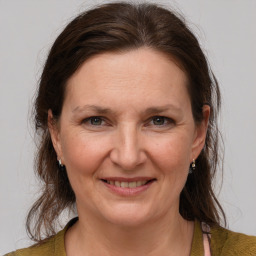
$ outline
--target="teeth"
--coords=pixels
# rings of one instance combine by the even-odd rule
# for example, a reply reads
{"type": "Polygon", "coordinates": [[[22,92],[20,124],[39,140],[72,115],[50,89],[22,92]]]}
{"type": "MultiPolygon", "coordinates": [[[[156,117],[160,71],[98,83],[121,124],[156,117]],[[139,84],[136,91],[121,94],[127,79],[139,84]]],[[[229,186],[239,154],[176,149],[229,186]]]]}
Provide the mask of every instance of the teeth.
{"type": "Polygon", "coordinates": [[[140,181],[126,182],[114,181],[110,180],[112,181],[107,180],[106,182],[111,185],[118,186],[116,187],[129,188],[134,188],[145,185],[148,182],[146,181],[140,181]]]}
{"type": "Polygon", "coordinates": [[[118,181],[115,181],[114,184],[115,186],[120,187],[121,185],[122,184],[118,181]]]}
{"type": "Polygon", "coordinates": [[[137,181],[136,184],[136,186],[141,186],[142,185],[142,181],[137,181]]]}
{"type": "Polygon", "coordinates": [[[135,188],[136,186],[136,182],[129,182],[128,186],[129,184],[129,188],[135,188]]]}
{"type": "Polygon", "coordinates": [[[128,182],[121,182],[121,187],[126,188],[129,186],[128,182]]]}

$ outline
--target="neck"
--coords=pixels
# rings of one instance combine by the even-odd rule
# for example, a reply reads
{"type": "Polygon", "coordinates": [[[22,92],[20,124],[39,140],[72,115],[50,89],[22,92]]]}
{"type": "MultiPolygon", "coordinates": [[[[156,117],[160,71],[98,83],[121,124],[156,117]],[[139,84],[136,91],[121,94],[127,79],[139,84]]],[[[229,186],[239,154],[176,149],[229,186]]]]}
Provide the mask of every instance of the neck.
{"type": "Polygon", "coordinates": [[[116,256],[122,255],[126,256],[143,255],[151,256],[160,255],[166,255],[170,256],[175,255],[180,255],[185,256],[189,255],[192,242],[194,224],[185,220],[178,214],[171,216],[169,214],[149,223],[145,223],[138,226],[123,226],[101,221],[95,217],[89,218],[79,214],[79,220],[67,231],[65,240],[67,256],[94,255],[107,255],[116,256]]]}

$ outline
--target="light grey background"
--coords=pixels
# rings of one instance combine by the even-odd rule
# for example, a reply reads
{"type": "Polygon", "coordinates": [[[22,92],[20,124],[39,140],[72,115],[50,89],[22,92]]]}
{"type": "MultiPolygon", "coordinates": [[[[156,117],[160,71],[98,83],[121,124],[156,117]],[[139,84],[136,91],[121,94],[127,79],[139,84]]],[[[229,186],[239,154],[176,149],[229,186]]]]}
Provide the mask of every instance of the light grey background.
{"type": "MultiPolygon", "coordinates": [[[[84,10],[96,3],[103,3],[107,1],[51,0],[0,0],[0,167],[0,254],[29,245],[24,226],[24,221],[27,211],[38,191],[38,184],[35,180],[33,172],[33,155],[35,147],[33,140],[33,130],[29,118],[36,85],[48,50],[56,36],[60,33],[66,23],[79,12],[84,10]]],[[[198,36],[211,64],[212,68],[219,80],[224,100],[221,123],[225,145],[225,158],[223,187],[219,197],[227,214],[229,227],[233,230],[256,235],[256,162],[256,105],[255,101],[256,87],[255,65],[256,61],[256,0],[184,0],[170,1],[150,1],[171,5],[182,12],[190,23],[193,30],[198,36]]],[[[217,188],[221,184],[218,179],[217,188]]]]}

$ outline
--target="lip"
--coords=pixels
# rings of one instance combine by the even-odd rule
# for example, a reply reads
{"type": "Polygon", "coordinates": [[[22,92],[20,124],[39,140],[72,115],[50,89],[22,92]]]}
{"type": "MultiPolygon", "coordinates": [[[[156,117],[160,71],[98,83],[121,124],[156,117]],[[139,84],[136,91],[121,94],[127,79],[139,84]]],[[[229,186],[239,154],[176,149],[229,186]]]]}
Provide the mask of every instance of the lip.
{"type": "Polygon", "coordinates": [[[123,177],[105,177],[99,178],[102,180],[116,181],[125,182],[143,181],[156,180],[154,177],[150,177],[140,176],[138,177],[133,177],[129,178],[123,177]]]}
{"type": "Polygon", "coordinates": [[[120,196],[126,196],[126,197],[139,195],[151,187],[156,180],[155,178],[149,177],[135,177],[131,178],[117,177],[103,177],[105,178],[101,178],[100,180],[111,192],[120,196]],[[128,182],[141,181],[147,181],[147,183],[138,187],[130,188],[129,187],[125,188],[116,186],[105,182],[105,180],[112,181],[128,182]]]}

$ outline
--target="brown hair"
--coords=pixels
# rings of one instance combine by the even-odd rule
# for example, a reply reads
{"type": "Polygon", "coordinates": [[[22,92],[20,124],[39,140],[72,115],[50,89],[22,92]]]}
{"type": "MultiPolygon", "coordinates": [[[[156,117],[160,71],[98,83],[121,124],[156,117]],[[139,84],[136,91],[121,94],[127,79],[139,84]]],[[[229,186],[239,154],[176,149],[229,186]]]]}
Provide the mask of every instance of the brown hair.
{"type": "Polygon", "coordinates": [[[75,195],[72,189],[65,171],[60,171],[57,166],[56,161],[57,156],[54,150],[47,125],[48,110],[51,109],[56,121],[61,114],[67,81],[81,65],[85,61],[92,56],[100,53],[114,51],[127,51],[145,46],[159,51],[176,60],[186,73],[189,81],[188,87],[194,119],[197,123],[203,119],[202,108],[204,104],[210,104],[211,112],[205,145],[196,162],[196,169],[188,178],[180,197],[180,212],[183,217],[188,220],[198,219],[212,225],[220,225],[221,215],[225,219],[224,213],[213,191],[213,181],[219,160],[217,116],[220,106],[220,94],[218,84],[211,70],[196,38],[185,23],[185,21],[172,11],[163,8],[154,4],[133,4],[123,2],[102,5],[92,10],[82,13],[67,25],[63,32],[57,38],[50,51],[42,73],[35,105],[35,126],[40,138],[40,143],[36,160],[36,172],[43,182],[43,189],[41,197],[34,204],[27,217],[27,230],[33,240],[42,241],[43,229],[45,238],[55,234],[55,224],[64,209],[71,209],[75,202],[75,195]]]}

